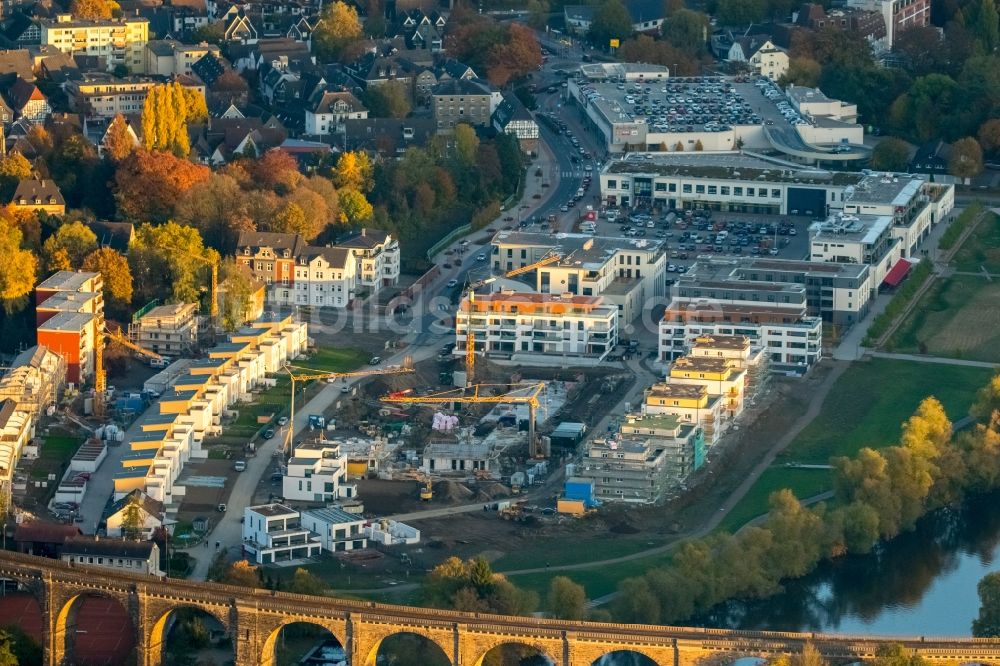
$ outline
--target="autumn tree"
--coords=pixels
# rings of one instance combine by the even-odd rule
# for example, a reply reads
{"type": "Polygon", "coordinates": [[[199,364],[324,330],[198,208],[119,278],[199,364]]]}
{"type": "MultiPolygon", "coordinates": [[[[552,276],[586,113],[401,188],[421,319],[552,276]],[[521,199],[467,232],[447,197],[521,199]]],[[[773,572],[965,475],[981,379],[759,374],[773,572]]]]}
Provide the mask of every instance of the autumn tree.
{"type": "Polygon", "coordinates": [[[155,298],[183,303],[199,301],[199,294],[208,286],[207,265],[199,257],[215,262],[219,260],[218,252],[205,248],[197,229],[171,222],[160,225],[143,224],[136,228],[135,238],[128,255],[129,262],[141,302],[146,302],[155,298]]]}
{"type": "Polygon", "coordinates": [[[140,505],[140,501],[137,495],[130,495],[124,508],[121,527],[122,533],[122,537],[126,540],[136,541],[140,540],[143,534],[143,527],[142,510],[140,505]]]}
{"type": "MultiPolygon", "coordinates": [[[[242,231],[254,231],[258,225],[252,214],[250,203],[255,200],[242,190],[239,183],[229,174],[213,172],[207,180],[197,183],[181,195],[175,206],[174,216],[176,221],[198,228],[206,244],[227,254],[235,251],[237,238],[242,231]]],[[[270,215],[269,209],[264,215],[270,215]]]]}
{"type": "Polygon", "coordinates": [[[18,226],[6,216],[0,216],[0,254],[3,258],[4,269],[0,271],[0,299],[6,312],[10,314],[21,310],[28,303],[28,297],[33,290],[38,269],[38,261],[34,253],[22,247],[23,234],[18,226]]]}
{"type": "Polygon", "coordinates": [[[114,249],[110,248],[100,248],[87,255],[82,264],[82,269],[86,271],[97,272],[101,274],[108,307],[112,313],[122,315],[126,314],[132,301],[133,291],[133,281],[130,267],[126,258],[114,249]]]}
{"type": "Polygon", "coordinates": [[[813,59],[805,56],[791,58],[788,69],[778,83],[783,86],[796,85],[810,87],[815,87],[819,85],[822,69],[821,65],[813,59]]]}
{"type": "Polygon", "coordinates": [[[188,123],[202,122],[207,119],[207,109],[203,96],[195,90],[183,87],[178,81],[155,86],[148,90],[141,117],[142,127],[142,145],[147,150],[169,151],[179,156],[187,156],[190,152],[190,142],[187,127],[188,123]]]}
{"type": "Polygon", "coordinates": [[[32,177],[33,169],[31,163],[22,155],[18,152],[12,152],[0,158],[0,196],[5,201],[9,201],[13,194],[19,181],[32,177]]]}
{"type": "Polygon", "coordinates": [[[226,258],[221,264],[219,268],[220,287],[218,296],[219,300],[218,304],[221,323],[224,330],[233,331],[242,326],[252,318],[252,300],[255,284],[249,268],[231,258],[226,258]]]}
{"type": "Polygon", "coordinates": [[[603,0],[597,8],[587,34],[587,38],[591,43],[600,48],[608,48],[611,39],[623,41],[634,33],[632,19],[624,3],[620,0],[603,0]]]}
{"type": "Polygon", "coordinates": [[[195,185],[208,180],[211,172],[206,166],[198,165],[167,152],[151,152],[140,149],[135,151],[121,163],[115,173],[115,196],[120,214],[127,219],[138,222],[144,221],[161,222],[173,216],[175,208],[182,195],[195,185]]]}
{"type": "Polygon", "coordinates": [[[878,143],[873,151],[871,160],[872,168],[879,170],[897,172],[906,170],[910,157],[910,146],[904,140],[894,137],[888,137],[878,143]]]}
{"type": "Polygon", "coordinates": [[[977,133],[977,138],[985,154],[994,154],[1000,151],[1000,118],[992,118],[981,124],[977,133]]]}
{"type": "Polygon", "coordinates": [[[537,594],[518,589],[501,574],[493,572],[488,562],[483,557],[464,561],[452,556],[439,565],[428,574],[423,585],[423,593],[426,601],[434,606],[459,610],[513,614],[525,614],[531,612],[538,604],[537,594]]]}
{"type": "Polygon", "coordinates": [[[117,114],[109,125],[103,143],[103,151],[105,157],[115,163],[121,162],[133,152],[138,145],[136,137],[122,114],[117,114]]]}
{"type": "Polygon", "coordinates": [[[367,192],[371,190],[373,183],[373,168],[366,152],[360,151],[348,151],[341,154],[335,168],[335,182],[338,188],[352,188],[360,192],[367,192]]]}
{"type": "Polygon", "coordinates": [[[315,52],[322,62],[330,62],[336,60],[348,45],[363,38],[363,29],[356,8],[339,0],[336,2],[327,4],[322,13],[321,19],[312,35],[312,39],[315,52]]]}
{"type": "Polygon", "coordinates": [[[406,85],[398,81],[389,81],[378,85],[370,86],[364,92],[363,99],[371,117],[382,118],[404,118],[410,113],[412,106],[408,89],[406,85]]]}
{"type": "Polygon", "coordinates": [[[977,141],[969,136],[953,143],[948,161],[948,170],[950,174],[960,178],[967,182],[972,178],[982,173],[984,165],[982,149],[977,141]]]}
{"type": "Polygon", "coordinates": [[[74,18],[91,21],[112,19],[114,13],[120,11],[120,6],[112,0],[72,0],[70,7],[70,11],[74,18]]]}
{"type": "Polygon", "coordinates": [[[43,253],[47,269],[51,271],[64,270],[75,270],[80,268],[86,256],[97,249],[97,239],[92,230],[81,222],[75,221],[70,223],[62,224],[53,235],[48,238],[43,245],[43,253]]]}
{"type": "Polygon", "coordinates": [[[253,182],[258,188],[269,189],[280,195],[288,194],[297,188],[305,178],[299,170],[299,166],[294,157],[285,151],[276,148],[268,151],[258,160],[250,163],[249,169],[253,182]]]}
{"type": "Polygon", "coordinates": [[[258,568],[244,560],[239,560],[231,565],[226,571],[223,582],[227,584],[253,588],[257,588],[261,587],[261,583],[258,568]]]}
{"type": "Polygon", "coordinates": [[[586,594],[584,588],[567,577],[563,576],[557,576],[551,580],[546,601],[546,610],[553,617],[568,620],[583,620],[586,616],[586,594]]]}
{"type": "Polygon", "coordinates": [[[503,40],[493,46],[487,55],[487,78],[493,85],[502,86],[539,68],[542,63],[542,55],[540,46],[532,29],[518,23],[511,23],[507,26],[503,40]]]}
{"type": "Polygon", "coordinates": [[[328,588],[325,582],[305,569],[300,567],[295,569],[289,590],[289,592],[300,594],[313,595],[323,595],[328,588]]]}
{"type": "Polygon", "coordinates": [[[355,225],[364,223],[371,219],[374,211],[372,206],[363,193],[350,188],[339,191],[339,200],[342,220],[350,224],[355,225]]]}
{"type": "Polygon", "coordinates": [[[472,126],[466,123],[460,123],[455,126],[453,135],[456,155],[461,165],[465,167],[470,167],[474,165],[477,156],[480,143],[475,130],[472,126]]]}
{"type": "Polygon", "coordinates": [[[663,38],[683,52],[690,54],[697,54],[703,51],[708,38],[709,21],[708,16],[700,12],[687,9],[683,9],[676,12],[664,26],[663,31],[663,38]]]}
{"type": "Polygon", "coordinates": [[[670,69],[670,76],[689,76],[697,74],[700,69],[700,63],[697,58],[680,50],[665,40],[657,40],[648,35],[637,35],[636,37],[623,42],[617,54],[622,60],[662,65],[670,69]]]}

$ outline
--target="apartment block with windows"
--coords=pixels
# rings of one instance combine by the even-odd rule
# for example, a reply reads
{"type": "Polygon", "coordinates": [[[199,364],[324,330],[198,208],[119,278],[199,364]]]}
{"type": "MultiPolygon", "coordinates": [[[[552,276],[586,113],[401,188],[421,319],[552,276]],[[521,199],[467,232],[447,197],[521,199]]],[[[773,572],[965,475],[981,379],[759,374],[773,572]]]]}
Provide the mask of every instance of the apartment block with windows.
{"type": "Polygon", "coordinates": [[[543,294],[571,294],[579,296],[602,296],[605,303],[618,307],[619,323],[630,323],[650,307],[651,302],[666,296],[667,253],[664,242],[656,240],[598,237],[582,234],[561,234],[555,237],[548,234],[519,232],[502,232],[493,238],[491,262],[495,273],[501,274],[533,264],[555,252],[560,258],[534,270],[534,290],[543,294]]]}
{"type": "Polygon", "coordinates": [[[136,343],[143,347],[163,355],[179,355],[193,349],[197,344],[198,332],[197,305],[192,303],[157,306],[140,317],[134,329],[136,343]]]}
{"type": "Polygon", "coordinates": [[[463,299],[456,315],[456,355],[465,355],[470,326],[474,336],[475,348],[491,358],[516,362],[553,362],[561,359],[566,362],[596,364],[605,358],[618,342],[618,310],[600,297],[503,291],[490,294],[476,295],[472,301],[467,297],[463,299]]]}
{"type": "Polygon", "coordinates": [[[710,446],[717,442],[723,432],[725,420],[723,407],[724,401],[721,396],[710,394],[707,387],[701,384],[683,384],[664,381],[655,384],[644,391],[644,400],[641,410],[642,416],[661,416],[665,415],[677,417],[684,424],[700,427],[703,432],[705,445],[710,446]]]}
{"type": "Polygon", "coordinates": [[[282,481],[283,497],[289,500],[313,502],[331,502],[338,499],[355,497],[357,493],[356,485],[346,483],[347,460],[338,443],[324,440],[301,443],[295,447],[293,456],[288,460],[287,469],[282,481]]]}
{"type": "Polygon", "coordinates": [[[300,512],[281,504],[262,505],[245,507],[242,534],[243,551],[252,557],[259,564],[271,564],[316,556],[320,554],[322,546],[319,538],[302,525],[300,512]]]}
{"type": "Polygon", "coordinates": [[[59,271],[36,286],[36,330],[38,343],[64,358],[66,365],[66,381],[83,384],[93,377],[97,336],[104,328],[103,279],[98,272],[59,271]]]}
{"type": "Polygon", "coordinates": [[[356,261],[355,271],[359,285],[369,291],[372,295],[376,294],[384,287],[398,285],[400,273],[400,248],[397,240],[387,232],[362,228],[360,232],[338,243],[336,247],[350,250],[356,261]]]}
{"type": "Polygon", "coordinates": [[[164,82],[150,78],[133,76],[122,78],[112,76],[106,73],[90,73],[79,79],[71,79],[66,82],[65,87],[70,106],[74,110],[90,117],[113,118],[116,114],[133,115],[141,113],[150,88],[164,82]]]}
{"type": "Polygon", "coordinates": [[[669,490],[678,486],[704,462],[704,433],[700,425],[685,422],[676,415],[656,415],[628,414],[616,435],[591,441],[586,453],[575,469],[576,476],[593,481],[595,498],[604,501],[649,504],[660,502],[669,490]]]}
{"type": "Polygon", "coordinates": [[[145,65],[144,51],[149,38],[149,22],[146,18],[136,17],[92,21],[75,19],[69,14],[57,14],[55,20],[44,20],[41,24],[41,44],[53,46],[66,54],[75,55],[97,56],[107,60],[109,72],[115,65],[123,65],[133,72],[142,72],[145,65]]]}

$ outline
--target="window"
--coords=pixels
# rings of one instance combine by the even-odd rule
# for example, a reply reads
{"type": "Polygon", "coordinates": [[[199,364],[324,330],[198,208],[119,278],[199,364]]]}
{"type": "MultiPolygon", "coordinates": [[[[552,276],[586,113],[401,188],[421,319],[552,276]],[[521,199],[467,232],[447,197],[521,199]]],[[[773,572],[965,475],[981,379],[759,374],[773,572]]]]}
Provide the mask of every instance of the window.
{"type": "Polygon", "coordinates": [[[608,182],[608,189],[616,189],[617,187],[617,180],[615,179],[610,179],[606,182],[608,182]]]}
{"type": "Polygon", "coordinates": [[[696,185],[695,190],[696,193],[700,194],[704,194],[705,192],[705,187],[706,186],[698,184],[700,185],[696,185]]]}
{"type": "Polygon", "coordinates": [[[728,186],[721,186],[720,189],[720,193],[723,195],[729,195],[730,193],[730,187],[728,186]]]}
{"type": "Polygon", "coordinates": [[[718,190],[717,186],[712,185],[708,185],[708,194],[712,195],[717,194],[717,190],[718,190]]]}
{"type": "Polygon", "coordinates": [[[692,193],[692,186],[689,184],[683,184],[682,188],[682,192],[688,194],[692,193]]]}
{"type": "Polygon", "coordinates": [[[780,199],[781,195],[780,189],[772,189],[771,192],[771,198],[778,199],[780,199]]]}
{"type": "Polygon", "coordinates": [[[733,188],[733,192],[735,196],[742,196],[743,194],[743,187],[739,186],[734,186],[733,188]]]}

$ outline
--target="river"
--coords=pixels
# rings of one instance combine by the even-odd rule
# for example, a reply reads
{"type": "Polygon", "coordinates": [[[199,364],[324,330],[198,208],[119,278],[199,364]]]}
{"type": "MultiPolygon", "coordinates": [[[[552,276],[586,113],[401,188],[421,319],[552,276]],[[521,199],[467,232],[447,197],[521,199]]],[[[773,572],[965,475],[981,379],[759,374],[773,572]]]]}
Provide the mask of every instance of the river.
{"type": "Polygon", "coordinates": [[[979,602],[976,587],[982,576],[1000,567],[996,563],[1000,552],[1000,492],[970,500],[961,508],[940,510],[924,517],[913,531],[881,545],[870,555],[848,556],[824,563],[812,574],[784,584],[784,592],[764,600],[722,604],[690,624],[710,627],[885,635],[970,636],[972,620],[978,615],[979,602]]]}

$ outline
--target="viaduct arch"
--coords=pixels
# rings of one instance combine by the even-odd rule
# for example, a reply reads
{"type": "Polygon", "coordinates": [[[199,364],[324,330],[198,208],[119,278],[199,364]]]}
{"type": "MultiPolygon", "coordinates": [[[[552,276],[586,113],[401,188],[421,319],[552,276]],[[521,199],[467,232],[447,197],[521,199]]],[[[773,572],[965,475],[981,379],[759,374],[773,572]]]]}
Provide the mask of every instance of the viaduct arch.
{"type": "Polygon", "coordinates": [[[44,665],[59,666],[72,663],[72,642],[68,627],[74,602],[87,595],[101,595],[120,602],[134,626],[138,666],[162,666],[162,644],[170,613],[189,606],[217,618],[232,637],[236,666],[272,665],[275,641],[282,626],[299,621],[324,627],[343,644],[353,666],[372,666],[383,639],[404,631],[421,636],[439,646],[454,666],[479,666],[488,650],[505,643],[521,643],[535,647],[552,658],[558,666],[588,666],[602,655],[619,650],[631,650],[643,654],[662,666],[706,666],[727,657],[793,655],[811,641],[826,659],[852,661],[873,657],[879,645],[889,640],[902,644],[907,651],[935,662],[973,662],[1000,665],[1000,643],[998,639],[842,636],[806,633],[747,631],[568,621],[457,612],[309,596],[217,584],[161,579],[9,552],[0,552],[0,578],[13,580],[37,599],[43,615],[44,665]]]}

